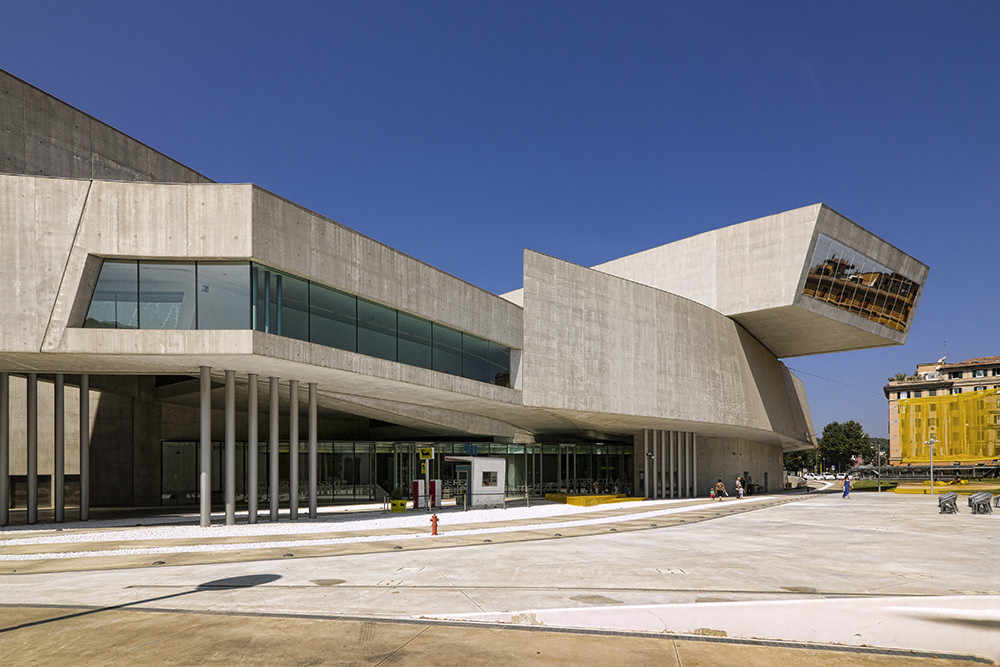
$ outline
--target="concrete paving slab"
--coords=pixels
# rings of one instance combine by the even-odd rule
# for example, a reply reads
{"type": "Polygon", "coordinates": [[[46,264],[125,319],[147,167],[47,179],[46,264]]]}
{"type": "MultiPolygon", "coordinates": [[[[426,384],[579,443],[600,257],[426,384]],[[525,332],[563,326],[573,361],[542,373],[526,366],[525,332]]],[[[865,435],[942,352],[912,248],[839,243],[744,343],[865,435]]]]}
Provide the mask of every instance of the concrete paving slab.
{"type": "Polygon", "coordinates": [[[315,614],[407,619],[529,611],[578,610],[583,617],[610,617],[592,626],[613,625],[615,611],[642,605],[657,607],[658,631],[681,628],[725,631],[730,638],[770,637],[855,644],[893,645],[965,654],[996,630],[1000,575],[994,570],[972,567],[966,555],[988,553],[998,545],[994,516],[938,515],[929,497],[861,494],[848,500],[828,496],[682,525],[610,533],[607,524],[598,524],[601,532],[577,537],[547,538],[548,530],[535,530],[545,539],[473,543],[474,536],[442,537],[461,541],[442,548],[350,553],[328,556],[7,576],[0,575],[0,604],[116,605],[130,603],[185,612],[315,614]],[[261,585],[228,590],[204,588],[204,583],[249,574],[277,576],[261,585]],[[162,600],[154,598],[195,591],[162,600]]]}
{"type": "Polygon", "coordinates": [[[62,663],[71,654],[74,664],[310,664],[352,665],[375,664],[452,664],[475,665],[518,664],[574,665],[585,664],[679,666],[733,664],[756,666],[780,664],[789,665],[937,666],[968,665],[969,661],[869,652],[833,650],[821,647],[787,647],[638,636],[531,631],[527,630],[318,618],[140,611],[18,607],[0,609],[0,636],[6,660],[21,664],[62,663]]]}

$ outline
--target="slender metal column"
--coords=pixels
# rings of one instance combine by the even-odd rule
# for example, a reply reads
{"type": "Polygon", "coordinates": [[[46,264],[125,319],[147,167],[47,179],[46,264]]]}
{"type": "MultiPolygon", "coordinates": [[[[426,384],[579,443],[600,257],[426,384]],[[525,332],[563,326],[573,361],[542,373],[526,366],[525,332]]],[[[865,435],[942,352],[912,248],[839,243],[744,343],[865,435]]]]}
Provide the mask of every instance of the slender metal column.
{"type": "Polygon", "coordinates": [[[686,468],[686,488],[688,491],[688,497],[694,497],[693,464],[692,465],[693,456],[693,443],[689,433],[685,433],[685,444],[686,456],[685,460],[686,468]]]}
{"type": "MultiPolygon", "coordinates": [[[[297,520],[298,514],[299,469],[298,465],[299,425],[298,421],[299,417],[298,380],[290,380],[289,428],[289,516],[290,520],[297,520]]],[[[279,300],[281,294],[279,291],[279,300]]]]}
{"type": "Polygon", "coordinates": [[[248,374],[248,434],[247,457],[247,478],[246,482],[248,510],[248,523],[253,524],[257,523],[258,503],[258,379],[256,374],[248,374]]]}
{"type": "Polygon", "coordinates": [[[651,498],[659,498],[656,479],[657,480],[659,476],[659,472],[662,468],[663,463],[657,455],[656,446],[656,430],[650,430],[651,450],[652,455],[651,460],[651,498]]]}
{"type": "Polygon", "coordinates": [[[277,523],[279,516],[279,386],[277,377],[269,377],[269,484],[268,488],[270,508],[270,520],[277,523]]]}
{"type": "Polygon", "coordinates": [[[211,523],[211,462],[212,458],[211,425],[211,387],[210,366],[200,366],[200,440],[199,451],[200,455],[199,476],[200,522],[201,527],[209,527],[211,523]]]}
{"type": "Polygon", "coordinates": [[[225,473],[224,484],[225,506],[225,519],[226,525],[235,525],[236,475],[235,428],[235,371],[225,370],[225,377],[225,473]]]}
{"type": "Polygon", "coordinates": [[[80,501],[79,520],[84,521],[89,520],[90,477],[89,473],[90,467],[90,421],[89,398],[89,374],[81,374],[80,379],[79,410],[79,459],[80,487],[80,501]]]}
{"type": "Polygon", "coordinates": [[[644,429],[642,433],[643,445],[643,476],[644,480],[643,491],[643,495],[646,499],[650,497],[650,478],[649,455],[649,429],[644,429]]]}
{"type": "Polygon", "coordinates": [[[575,443],[573,446],[573,457],[572,461],[573,467],[573,473],[574,487],[579,488],[578,461],[578,448],[575,443]]]}
{"type": "Polygon", "coordinates": [[[680,455],[679,448],[679,438],[676,432],[673,431],[671,441],[671,477],[672,497],[676,498],[680,498],[680,487],[679,464],[680,455]]]}
{"type": "Polygon", "coordinates": [[[698,484],[697,465],[697,441],[695,432],[689,434],[691,440],[692,450],[692,477],[694,493],[694,497],[699,497],[700,493],[697,484],[698,484]]]}
{"type": "Polygon", "coordinates": [[[63,522],[65,509],[64,492],[65,454],[64,375],[58,372],[55,376],[54,391],[54,429],[53,452],[52,497],[52,502],[54,509],[54,518],[56,522],[63,522]]]}
{"type": "Polygon", "coordinates": [[[28,489],[27,506],[27,523],[32,524],[37,523],[37,389],[37,374],[30,373],[27,379],[26,449],[27,453],[27,485],[28,489]]]}
{"type": "Polygon", "coordinates": [[[10,493],[9,474],[9,374],[3,371],[0,375],[0,526],[6,526],[9,522],[10,493]]]}
{"type": "Polygon", "coordinates": [[[317,488],[318,480],[317,421],[317,406],[316,383],[308,383],[308,483],[309,505],[308,514],[309,518],[314,519],[318,516],[317,488]]]}
{"type": "Polygon", "coordinates": [[[682,433],[678,433],[678,469],[679,491],[681,498],[688,498],[687,491],[688,488],[686,470],[686,443],[682,433]]]}
{"type": "Polygon", "coordinates": [[[668,460],[667,451],[669,435],[668,431],[657,430],[658,450],[662,462],[661,467],[661,472],[659,480],[660,488],[660,498],[667,498],[668,460]]]}
{"type": "Polygon", "coordinates": [[[687,498],[691,498],[691,444],[683,434],[682,439],[684,443],[684,493],[687,493],[687,498]]]}
{"type": "Polygon", "coordinates": [[[562,492],[562,481],[563,459],[562,452],[563,448],[560,443],[557,447],[557,492],[562,492]]]}
{"type": "Polygon", "coordinates": [[[539,445],[538,464],[538,475],[539,483],[543,485],[542,489],[544,493],[544,445],[539,445]]]}

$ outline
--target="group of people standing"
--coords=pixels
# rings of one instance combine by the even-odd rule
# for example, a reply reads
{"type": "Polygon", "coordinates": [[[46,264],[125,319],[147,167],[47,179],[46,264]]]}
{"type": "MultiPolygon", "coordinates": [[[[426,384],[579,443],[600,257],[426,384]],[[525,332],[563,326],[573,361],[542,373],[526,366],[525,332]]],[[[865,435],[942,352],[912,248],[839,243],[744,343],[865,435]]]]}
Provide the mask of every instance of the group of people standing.
{"type": "MultiPolygon", "coordinates": [[[[745,480],[742,476],[737,477],[735,483],[735,491],[737,498],[742,499],[747,495],[751,495],[751,483],[749,474],[745,480]]],[[[717,482],[710,491],[710,497],[720,501],[729,495],[724,482],[719,478],[717,482]]]]}

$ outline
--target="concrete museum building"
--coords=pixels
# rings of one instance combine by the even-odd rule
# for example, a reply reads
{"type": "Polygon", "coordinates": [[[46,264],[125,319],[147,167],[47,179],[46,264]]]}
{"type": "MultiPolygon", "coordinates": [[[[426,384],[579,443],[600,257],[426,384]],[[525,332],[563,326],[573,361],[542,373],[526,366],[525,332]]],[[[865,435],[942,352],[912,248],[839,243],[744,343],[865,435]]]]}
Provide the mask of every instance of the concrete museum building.
{"type": "MultiPolygon", "coordinates": [[[[779,358],[904,343],[929,268],[821,203],[725,227],[588,268],[526,249],[523,258],[523,289],[494,295],[255,185],[216,182],[5,72],[0,72],[0,264],[4,315],[0,320],[0,498],[8,498],[34,523],[40,507],[52,506],[56,520],[89,515],[90,507],[200,506],[203,525],[213,504],[232,522],[237,508],[295,517],[328,502],[377,499],[417,477],[416,447],[434,445],[431,477],[455,481],[454,455],[504,456],[509,492],[602,488],[655,498],[702,496],[714,480],[748,473],[765,491],[781,484],[783,452],[815,446],[804,387],[779,358]]],[[[12,518],[5,501],[0,522],[12,518]]]]}

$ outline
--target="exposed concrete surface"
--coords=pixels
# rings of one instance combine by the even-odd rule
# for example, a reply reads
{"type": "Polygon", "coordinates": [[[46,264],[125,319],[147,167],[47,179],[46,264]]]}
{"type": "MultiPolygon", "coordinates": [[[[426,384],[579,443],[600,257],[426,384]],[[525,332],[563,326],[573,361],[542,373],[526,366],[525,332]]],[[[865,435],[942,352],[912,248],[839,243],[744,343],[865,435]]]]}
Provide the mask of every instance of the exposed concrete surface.
{"type": "Polygon", "coordinates": [[[92,178],[137,181],[172,182],[212,182],[208,178],[171,158],[14,76],[0,69],[0,172],[7,172],[71,178],[92,178]]]}
{"type": "Polygon", "coordinates": [[[775,433],[791,448],[808,446],[811,436],[807,429],[808,408],[797,391],[787,368],[739,325],[706,306],[674,294],[527,250],[525,254],[525,309],[523,399],[526,405],[694,422],[700,425],[686,430],[717,436],[725,435],[711,430],[717,424],[775,433]]]}
{"type": "Polygon", "coordinates": [[[945,666],[971,664],[965,661],[794,647],[780,647],[652,637],[603,635],[373,621],[279,615],[264,617],[240,615],[160,612],[148,613],[117,609],[108,610],[18,607],[0,609],[0,633],[9,632],[3,640],[6,659],[22,664],[62,662],[71,651],[75,664],[287,664],[427,664],[460,665],[535,664],[559,665],[604,664],[675,666],[737,664],[749,667],[783,665],[945,666]]]}
{"type": "MultiPolygon", "coordinates": [[[[923,285],[928,274],[928,267],[827,206],[819,203],[716,229],[595,265],[593,269],[691,299],[738,321],[772,352],[783,357],[902,344],[907,335],[849,312],[801,295],[817,233],[823,232],[923,285]]],[[[512,303],[524,306],[524,288],[500,295],[512,303]]]]}
{"type": "Polygon", "coordinates": [[[478,546],[298,559],[0,577],[0,604],[126,605],[193,611],[343,615],[418,619],[425,616],[468,619],[483,614],[529,623],[568,611],[593,626],[640,624],[655,616],[660,624],[656,631],[687,632],[704,628],[734,636],[896,647],[1000,658],[1000,645],[995,640],[1000,610],[1000,574],[988,568],[970,567],[967,555],[995,551],[996,517],[937,514],[936,504],[925,498],[860,492],[848,500],[829,495],[704,522],[657,529],[528,542],[493,543],[478,546]],[[159,600],[152,599],[195,589],[198,585],[230,577],[265,574],[280,577],[253,587],[208,590],[159,600]],[[655,609],[641,614],[620,611],[625,607],[655,609]]]}

